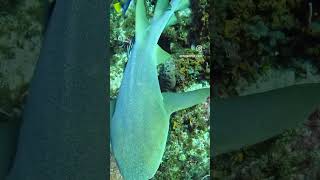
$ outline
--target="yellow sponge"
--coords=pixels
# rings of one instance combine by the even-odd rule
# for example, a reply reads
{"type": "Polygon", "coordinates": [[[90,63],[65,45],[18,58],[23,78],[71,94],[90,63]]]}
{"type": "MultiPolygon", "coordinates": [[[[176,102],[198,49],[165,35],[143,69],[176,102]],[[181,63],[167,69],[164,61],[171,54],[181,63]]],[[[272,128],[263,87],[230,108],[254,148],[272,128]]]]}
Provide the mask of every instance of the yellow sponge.
{"type": "Polygon", "coordinates": [[[118,2],[114,4],[113,5],[115,10],[119,13],[120,13],[122,8],[120,3],[118,2]]]}

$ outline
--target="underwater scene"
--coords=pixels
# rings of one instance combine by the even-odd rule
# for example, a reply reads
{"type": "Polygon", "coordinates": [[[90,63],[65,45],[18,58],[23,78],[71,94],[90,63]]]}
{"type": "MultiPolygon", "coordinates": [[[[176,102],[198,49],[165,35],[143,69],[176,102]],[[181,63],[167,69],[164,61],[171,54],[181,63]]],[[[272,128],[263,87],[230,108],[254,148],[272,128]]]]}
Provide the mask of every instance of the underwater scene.
{"type": "MultiPolygon", "coordinates": [[[[165,144],[164,155],[161,154],[161,162],[152,163],[161,165],[151,170],[155,173],[153,179],[210,179],[210,161],[209,152],[210,148],[209,123],[210,106],[209,91],[210,85],[209,34],[208,30],[209,12],[207,0],[195,1],[174,1],[160,1],[168,4],[160,3],[158,12],[170,12],[172,17],[169,22],[162,21],[167,24],[156,43],[160,46],[163,60],[155,69],[157,83],[159,87],[155,92],[163,92],[169,97],[168,101],[172,101],[171,106],[165,109],[171,112],[166,115],[167,131],[163,133],[162,140],[165,144]],[[176,98],[174,94],[182,95],[176,98]],[[176,105],[174,99],[178,99],[176,105]]],[[[21,1],[11,1],[5,0],[0,2],[0,124],[0,129],[8,129],[6,122],[13,122],[10,131],[0,131],[0,142],[9,142],[10,147],[0,149],[0,169],[8,169],[10,162],[14,156],[18,131],[21,121],[26,99],[29,94],[29,86],[36,66],[43,40],[44,26],[46,10],[50,11],[46,5],[39,0],[21,1]]],[[[134,44],[139,40],[134,38],[139,35],[135,32],[136,1],[116,1],[110,2],[110,51],[112,55],[110,60],[110,98],[114,99],[118,98],[119,90],[123,77],[124,70],[128,65],[129,56],[133,51],[134,44]]],[[[151,20],[154,15],[157,0],[139,1],[144,3],[148,18],[151,20]]],[[[111,179],[123,179],[117,166],[115,156],[110,156],[111,164],[111,179]]],[[[142,70],[147,69],[148,65],[141,64],[142,70]]],[[[0,179],[5,176],[4,172],[0,171],[0,179]]],[[[154,62],[150,58],[150,63],[154,62]]]]}
{"type": "Polygon", "coordinates": [[[10,117],[14,114],[18,115],[20,113],[23,100],[27,93],[27,86],[32,76],[34,68],[40,50],[41,42],[42,22],[43,5],[37,0],[32,0],[27,2],[21,1],[9,1],[5,0],[0,2],[0,78],[0,117],[10,117]]]}
{"type": "MultiPolygon", "coordinates": [[[[208,0],[191,1],[179,0],[141,0],[135,1],[127,0],[121,1],[115,0],[110,3],[110,51],[112,55],[110,61],[110,97],[117,100],[115,108],[115,114],[111,122],[111,128],[117,128],[115,119],[126,116],[122,114],[131,112],[129,105],[120,105],[121,101],[119,96],[130,97],[129,93],[131,88],[126,81],[135,81],[131,83],[144,83],[140,86],[131,89],[138,91],[142,88],[140,97],[133,92],[132,96],[137,98],[132,101],[138,105],[142,98],[154,96],[152,92],[162,92],[165,99],[167,94],[183,94],[188,91],[185,96],[176,99],[182,108],[177,108],[178,111],[172,113],[165,121],[169,123],[168,128],[163,136],[150,142],[152,138],[147,136],[143,137],[144,144],[151,144],[156,141],[164,140],[164,154],[157,158],[151,158],[142,162],[151,163],[150,167],[140,168],[133,167],[143,159],[147,159],[154,149],[151,145],[146,152],[139,147],[134,151],[135,145],[128,151],[124,149],[132,143],[125,139],[135,132],[137,138],[132,141],[139,143],[139,134],[147,135],[149,130],[155,131],[162,125],[151,126],[144,125],[138,126],[142,130],[132,130],[124,123],[119,127],[127,130],[122,140],[123,133],[116,136],[111,135],[110,176],[111,180],[128,179],[197,179],[201,180],[210,179],[210,123],[209,119],[210,109],[209,89],[210,73],[210,47],[208,26],[209,18],[208,0]],[[156,49],[155,57],[150,55],[154,46],[162,49],[159,54],[156,49]],[[117,149],[112,147],[118,141],[127,142],[117,149]],[[149,40],[158,35],[158,40],[153,44],[149,40]],[[123,151],[137,155],[131,157],[121,153],[123,151]],[[143,56],[139,56],[139,50],[144,52],[143,56]],[[153,64],[154,58],[158,61],[157,65],[153,64]],[[139,71],[144,71],[143,76],[139,75],[139,71]],[[136,76],[139,80],[130,80],[136,76]],[[154,86],[148,85],[156,82],[154,86]],[[146,25],[139,21],[145,21],[146,25]],[[145,83],[146,89],[142,89],[145,83]],[[142,157],[134,160],[137,156],[142,157]],[[157,87],[150,92],[153,87],[157,87]],[[141,176],[144,174],[152,175],[141,176]],[[121,109],[127,108],[127,111],[121,109]]],[[[155,119],[162,116],[156,110],[151,118],[155,119]]],[[[135,116],[131,113],[129,121],[135,120],[135,116]]],[[[154,105],[144,103],[145,109],[154,105]]],[[[146,109],[141,117],[148,116],[146,109]]],[[[169,101],[175,101],[172,95],[169,101]]],[[[141,122],[147,125],[149,121],[141,122]]]]}
{"type": "Polygon", "coordinates": [[[212,9],[211,23],[214,30],[211,35],[212,41],[211,45],[213,66],[212,73],[212,79],[214,83],[214,93],[218,100],[213,103],[213,144],[213,151],[215,155],[211,159],[213,179],[307,179],[314,180],[320,178],[320,83],[320,2],[313,0],[239,0],[235,1],[229,0],[215,0],[212,9]]]}
{"type": "MultiPolygon", "coordinates": [[[[110,15],[110,81],[110,97],[115,109],[110,109],[111,115],[116,114],[116,119],[130,116],[134,119],[148,115],[156,120],[160,117],[164,124],[150,124],[146,121],[125,126],[118,125],[119,130],[115,131],[112,139],[121,145],[116,151],[100,158],[110,159],[110,178],[115,180],[124,179],[135,179],[133,165],[145,161],[138,169],[141,174],[147,174],[145,179],[281,179],[320,179],[320,111],[319,107],[320,91],[320,2],[315,0],[216,0],[209,6],[207,0],[174,0],[170,1],[144,0],[112,0],[109,5],[110,15]],[[122,144],[132,134],[128,132],[136,132],[140,140],[122,144]],[[213,82],[214,98],[208,97],[209,81],[213,82]],[[146,106],[140,105],[150,100],[157,102],[146,106]],[[137,145],[142,142],[149,145],[139,149],[137,145]],[[140,113],[126,115],[125,110],[140,113]],[[117,103],[122,86],[122,100],[117,103]],[[128,152],[121,151],[121,147],[133,150],[128,152]],[[149,146],[158,142],[161,146],[149,146]],[[124,97],[134,97],[128,101],[124,97]],[[213,136],[210,140],[210,129],[213,136]],[[127,157],[128,163],[123,160],[127,157]],[[134,129],[129,127],[142,127],[134,129]]],[[[0,145],[9,145],[0,147],[0,180],[5,177],[11,161],[15,155],[16,141],[26,98],[29,94],[28,87],[33,74],[42,44],[45,8],[41,0],[1,0],[0,8],[0,145]]]]}
{"type": "Polygon", "coordinates": [[[18,134],[26,98],[28,94],[28,87],[39,55],[42,39],[44,6],[40,0],[21,1],[15,0],[4,0],[0,2],[0,147],[0,179],[3,180],[8,170],[15,153],[18,134]]]}

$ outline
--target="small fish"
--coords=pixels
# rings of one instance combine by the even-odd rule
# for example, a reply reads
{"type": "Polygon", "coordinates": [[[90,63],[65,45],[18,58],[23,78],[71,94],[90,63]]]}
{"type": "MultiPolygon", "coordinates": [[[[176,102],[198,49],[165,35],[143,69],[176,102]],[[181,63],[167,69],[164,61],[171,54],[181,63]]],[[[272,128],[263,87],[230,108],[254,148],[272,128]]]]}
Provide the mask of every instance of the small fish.
{"type": "Polygon", "coordinates": [[[119,2],[115,2],[117,3],[113,4],[113,6],[116,11],[116,12],[120,13],[122,8],[121,5],[121,3],[119,2]]]}

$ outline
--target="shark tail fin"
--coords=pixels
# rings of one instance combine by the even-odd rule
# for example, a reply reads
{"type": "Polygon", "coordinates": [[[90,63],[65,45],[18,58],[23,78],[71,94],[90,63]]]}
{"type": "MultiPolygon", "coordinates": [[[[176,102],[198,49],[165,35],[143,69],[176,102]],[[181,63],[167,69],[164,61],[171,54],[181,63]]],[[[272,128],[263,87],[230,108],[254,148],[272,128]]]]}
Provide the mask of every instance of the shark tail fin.
{"type": "Polygon", "coordinates": [[[135,23],[136,21],[135,29],[136,35],[135,33],[136,39],[136,41],[142,42],[141,41],[144,37],[146,34],[147,27],[149,26],[149,22],[147,17],[146,10],[144,2],[144,0],[137,0],[136,7],[136,12],[135,23]]]}
{"type": "MultiPolygon", "coordinates": [[[[175,4],[174,2],[170,4],[168,0],[158,0],[155,8],[154,15],[154,19],[157,19],[163,15],[165,11],[173,7],[174,5],[174,11],[177,11],[182,10],[190,6],[190,0],[176,0],[175,4]]],[[[168,27],[176,24],[178,20],[177,19],[176,15],[173,15],[169,20],[166,26],[166,28],[168,27]]]]}
{"type": "Polygon", "coordinates": [[[201,103],[205,101],[210,95],[210,88],[205,88],[201,89],[187,92],[179,93],[174,93],[170,92],[162,93],[164,100],[164,102],[167,112],[170,114],[176,111],[184,109],[201,103]]]}
{"type": "Polygon", "coordinates": [[[169,0],[158,0],[156,4],[154,14],[154,18],[158,18],[166,11],[169,6],[169,0]]]}

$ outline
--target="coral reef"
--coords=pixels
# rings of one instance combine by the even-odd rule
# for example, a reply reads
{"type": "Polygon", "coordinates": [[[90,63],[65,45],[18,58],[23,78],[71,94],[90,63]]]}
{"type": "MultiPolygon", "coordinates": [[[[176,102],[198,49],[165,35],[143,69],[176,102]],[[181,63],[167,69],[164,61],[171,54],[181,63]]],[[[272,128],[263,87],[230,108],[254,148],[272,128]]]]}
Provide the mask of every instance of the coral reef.
{"type": "Polygon", "coordinates": [[[204,177],[209,174],[210,162],[209,151],[210,145],[209,128],[209,114],[208,109],[210,100],[204,104],[199,105],[192,108],[178,112],[171,118],[171,125],[166,150],[163,159],[164,162],[161,164],[159,169],[154,179],[165,179],[169,177],[172,179],[200,179],[204,177]]]}
{"type": "MultiPolygon", "coordinates": [[[[279,66],[289,68],[297,68],[293,66],[298,58],[301,61],[309,60],[318,67],[319,65],[319,56],[317,56],[318,51],[319,33],[315,32],[311,33],[312,29],[308,25],[309,8],[306,2],[301,0],[291,1],[287,0],[275,1],[262,1],[243,0],[239,1],[225,1],[220,3],[216,2],[213,23],[216,29],[212,35],[214,43],[212,45],[214,61],[213,72],[214,81],[219,82],[221,91],[226,92],[230,95],[236,95],[234,88],[241,77],[243,77],[249,81],[254,82],[260,74],[274,66],[279,66]]],[[[314,4],[312,19],[314,23],[318,23],[317,6],[314,4]]]]}
{"type": "MultiPolygon", "coordinates": [[[[228,1],[219,1],[215,3],[212,23],[216,30],[212,33],[213,42],[212,46],[213,56],[213,81],[217,82],[219,95],[226,96],[245,95],[265,91],[295,84],[310,82],[320,82],[319,73],[319,33],[318,29],[319,17],[319,3],[315,1],[289,0],[274,1],[250,0],[228,1]],[[310,11],[310,2],[313,7],[310,11]]],[[[215,179],[319,179],[319,145],[317,124],[319,120],[316,111],[310,119],[307,124],[295,129],[287,131],[277,137],[243,149],[216,157],[212,161],[213,167],[212,174],[215,179]]]]}
{"type": "Polygon", "coordinates": [[[0,59],[0,109],[2,109],[9,114],[14,114],[15,111],[21,111],[23,101],[27,93],[27,88],[32,76],[34,67],[40,50],[42,35],[41,33],[42,29],[41,12],[43,12],[42,4],[39,0],[25,1],[9,1],[5,0],[0,3],[0,59]]]}

